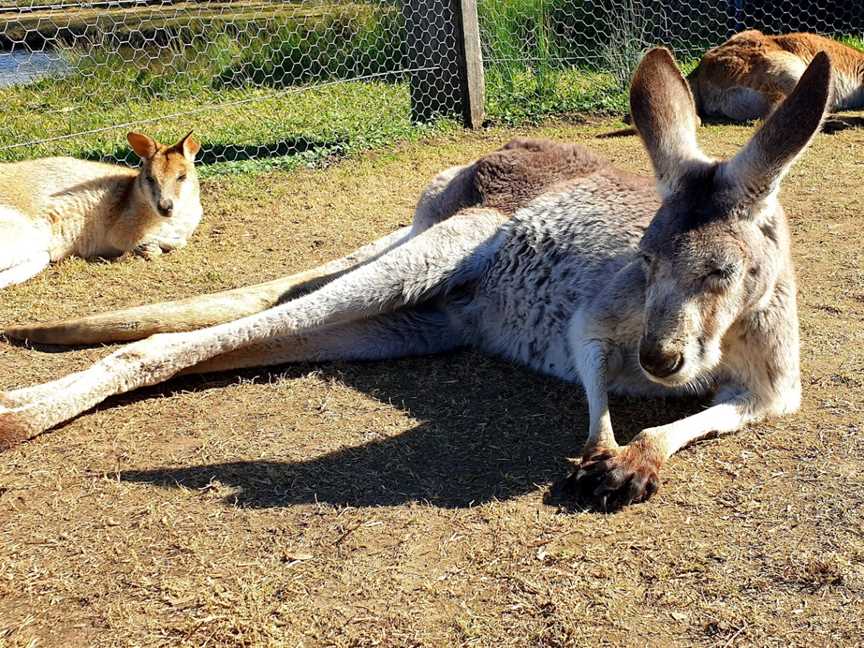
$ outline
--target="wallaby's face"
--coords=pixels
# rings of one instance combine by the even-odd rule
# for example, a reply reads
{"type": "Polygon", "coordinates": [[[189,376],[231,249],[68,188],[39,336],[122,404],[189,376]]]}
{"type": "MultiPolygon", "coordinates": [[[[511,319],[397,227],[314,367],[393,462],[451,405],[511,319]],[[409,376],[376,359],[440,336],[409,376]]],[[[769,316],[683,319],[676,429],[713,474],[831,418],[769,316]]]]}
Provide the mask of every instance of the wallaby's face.
{"type": "Polygon", "coordinates": [[[703,380],[722,359],[722,340],[733,324],[766,308],[788,254],[785,229],[780,233],[783,216],[777,197],[779,182],[819,128],[829,93],[831,74],[827,55],[817,55],[793,92],[735,158],[723,163],[711,160],[700,151],[695,140],[696,114],[689,88],[666,50],[652,50],[638,67],[631,89],[631,113],[652,161],[663,202],[640,242],[639,253],[646,277],[642,335],[639,344],[639,363],[649,379],[673,387],[703,380]]]}
{"type": "Polygon", "coordinates": [[[141,171],[137,180],[140,192],[155,213],[167,218],[180,211],[187,205],[197,203],[199,199],[199,187],[194,162],[195,156],[200,148],[197,142],[190,137],[191,133],[176,144],[170,147],[163,146],[151,138],[137,133],[130,133],[127,137],[133,149],[142,159],[141,171]]]}

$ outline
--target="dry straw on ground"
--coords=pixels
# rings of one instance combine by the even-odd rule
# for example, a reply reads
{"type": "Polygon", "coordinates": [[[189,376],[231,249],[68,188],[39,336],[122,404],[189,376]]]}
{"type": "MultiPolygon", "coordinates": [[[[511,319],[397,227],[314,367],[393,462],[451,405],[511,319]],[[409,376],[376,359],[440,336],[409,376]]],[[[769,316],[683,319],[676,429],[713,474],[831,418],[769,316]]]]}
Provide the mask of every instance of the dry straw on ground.
{"type": "MultiPolygon", "coordinates": [[[[554,646],[592,644],[635,645],[850,645],[864,638],[864,538],[862,532],[864,373],[863,130],[820,136],[786,182],[784,197],[792,225],[800,283],[805,398],[802,413],[683,451],[666,468],[658,497],[614,516],[561,513],[541,503],[545,486],[566,470],[564,456],[576,454],[587,422],[578,389],[470,352],[373,364],[310,365],[182,380],[118,399],[0,457],[0,646],[554,646]]],[[[517,132],[494,130],[373,154],[323,170],[212,180],[204,185],[208,216],[189,248],[152,263],[131,259],[109,264],[71,260],[2,295],[0,322],[54,318],[266,280],[335,256],[409,221],[413,200],[433,172],[495,148],[517,132]]],[[[1,345],[0,389],[51,379],[103,356],[105,348],[54,354],[1,345]]],[[[697,404],[618,400],[612,412],[622,435],[676,416],[697,404]]],[[[589,142],[624,168],[646,172],[647,159],[633,138],[589,142]]],[[[727,155],[746,139],[749,128],[705,127],[699,135],[709,152],[727,155]]],[[[548,127],[519,133],[583,141],[610,125],[548,127]]]]}

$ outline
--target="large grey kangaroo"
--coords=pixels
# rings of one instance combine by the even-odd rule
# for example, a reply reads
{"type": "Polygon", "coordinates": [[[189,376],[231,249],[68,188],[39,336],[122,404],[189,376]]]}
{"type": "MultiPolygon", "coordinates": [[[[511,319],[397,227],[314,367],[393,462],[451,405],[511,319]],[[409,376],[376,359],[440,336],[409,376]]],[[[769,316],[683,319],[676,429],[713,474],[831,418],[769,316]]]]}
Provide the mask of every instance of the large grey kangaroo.
{"type": "MultiPolygon", "coordinates": [[[[724,162],[703,155],[695,139],[697,117],[689,88],[668,51],[658,47],[645,55],[634,76],[630,96],[632,114],[654,167],[659,199],[650,180],[620,171],[578,146],[526,141],[439,176],[420,198],[414,224],[304,277],[323,277],[322,285],[261,312],[198,330],[156,335],[118,350],[87,369],[46,384],[0,393],[0,443],[8,446],[33,437],[114,395],[163,381],[182,372],[202,372],[312,360],[374,360],[447,351],[463,345],[476,347],[583,386],[589,407],[589,431],[581,462],[559,488],[585,506],[608,511],[649,498],[657,490],[659,467],[683,445],[712,433],[727,433],[764,418],[796,411],[800,401],[796,291],[787,223],[777,197],[780,181],[820,127],[832,83],[828,55],[817,54],[795,89],[737,155],[724,162]],[[626,446],[616,443],[607,400],[607,391],[649,396],[714,393],[711,407],[684,419],[642,431],[626,446]]],[[[209,295],[200,302],[206,320],[214,301],[209,295]]],[[[188,300],[179,306],[186,316],[193,307],[188,300]]],[[[250,312],[257,307],[240,299],[250,312]]]]}

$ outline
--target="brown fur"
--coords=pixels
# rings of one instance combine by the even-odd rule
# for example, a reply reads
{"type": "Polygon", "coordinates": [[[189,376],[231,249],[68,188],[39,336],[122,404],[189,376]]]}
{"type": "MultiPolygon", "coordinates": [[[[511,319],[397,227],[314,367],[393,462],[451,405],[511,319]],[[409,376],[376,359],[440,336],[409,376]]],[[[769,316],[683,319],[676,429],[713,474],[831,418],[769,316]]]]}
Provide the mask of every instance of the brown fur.
{"type": "Polygon", "coordinates": [[[0,288],[27,280],[50,263],[73,255],[85,258],[118,256],[131,251],[149,257],[183,246],[199,222],[202,212],[194,160],[200,146],[188,135],[174,146],[166,147],[140,133],[128,133],[129,142],[143,162],[140,170],[70,158],[43,158],[0,165],[0,288]]]}
{"type": "Polygon", "coordinates": [[[751,116],[764,117],[791,92],[804,69],[820,51],[826,52],[831,59],[839,84],[830,108],[837,109],[843,102],[843,90],[861,86],[864,81],[864,54],[835,40],[811,33],[795,33],[773,36],[764,34],[756,30],[748,30],[735,35],[719,46],[711,49],[703,56],[698,66],[688,77],[700,117],[717,116],[735,119],[720,104],[722,94],[741,88],[752,90],[760,94],[764,100],[767,112],[751,116]]]}
{"type": "MultiPolygon", "coordinates": [[[[711,117],[739,121],[764,119],[792,92],[804,70],[819,52],[826,52],[831,60],[835,76],[834,90],[828,110],[855,109],[864,108],[864,53],[829,38],[811,33],[794,33],[772,36],[756,30],[748,30],[736,34],[720,45],[707,51],[696,68],[687,77],[700,121],[711,117]],[[754,93],[749,97],[745,97],[748,91],[754,93]]],[[[598,138],[611,138],[638,134],[634,126],[602,134],[598,138]]],[[[624,121],[629,123],[629,114],[624,121]]]]}
{"type": "Polygon", "coordinates": [[[583,507],[606,512],[618,510],[626,499],[630,504],[645,501],[654,495],[660,487],[659,472],[665,461],[663,455],[644,438],[635,438],[626,446],[610,447],[593,445],[584,449],[582,457],[573,473],[553,486],[547,502],[557,501],[561,503],[572,501],[583,507]]]}
{"type": "Polygon", "coordinates": [[[770,169],[766,170],[763,158],[767,158],[784,167],[792,163],[796,154],[804,147],[825,116],[818,107],[826,104],[831,88],[814,82],[818,78],[832,76],[832,64],[825,52],[818,52],[787,101],[782,104],[742,151],[742,164],[747,164],[749,168],[743,173],[748,185],[744,188],[750,195],[761,195],[774,180],[774,175],[770,169]],[[761,159],[753,159],[745,153],[757,150],[761,159]]]}
{"type": "Polygon", "coordinates": [[[594,172],[606,163],[586,149],[578,145],[557,143],[547,140],[525,139],[514,139],[501,149],[479,159],[475,166],[474,184],[481,206],[498,209],[508,215],[527,204],[554,184],[594,172]]]}
{"type": "Polygon", "coordinates": [[[669,184],[670,178],[679,176],[682,171],[680,164],[691,161],[698,150],[695,139],[695,130],[698,124],[692,95],[688,85],[679,72],[670,51],[664,48],[655,48],[645,55],[646,64],[639,67],[633,79],[630,94],[631,113],[651,158],[657,180],[663,185],[669,184]]]}

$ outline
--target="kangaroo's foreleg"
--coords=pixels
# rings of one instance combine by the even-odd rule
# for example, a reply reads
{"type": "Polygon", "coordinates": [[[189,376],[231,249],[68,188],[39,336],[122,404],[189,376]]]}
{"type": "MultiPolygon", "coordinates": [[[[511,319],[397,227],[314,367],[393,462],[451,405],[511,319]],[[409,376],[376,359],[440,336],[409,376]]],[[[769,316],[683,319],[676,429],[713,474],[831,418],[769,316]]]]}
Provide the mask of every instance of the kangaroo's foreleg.
{"type": "Polygon", "coordinates": [[[85,370],[50,383],[0,394],[0,437],[7,445],[36,435],[91,408],[110,396],[165,381],[184,369],[247,346],[274,338],[301,335],[326,327],[362,320],[427,300],[456,286],[476,279],[486,267],[497,245],[496,233],[503,219],[498,211],[491,210],[469,210],[438,225],[371,262],[335,279],[318,290],[258,314],[198,331],[157,335],[122,348],[85,370]]]}
{"type": "MultiPolygon", "coordinates": [[[[786,411],[782,398],[775,399],[773,403],[750,392],[735,389],[726,394],[719,394],[712,406],[698,413],[668,424],[644,429],[626,445],[619,446],[612,435],[607,410],[592,408],[589,395],[589,408],[592,426],[580,465],[558,488],[595,510],[614,511],[626,505],[643,501],[651,497],[659,487],[659,469],[676,452],[690,443],[706,437],[734,432],[749,424],[786,411]]],[[[596,402],[605,403],[605,399],[595,397],[596,402]]]]}
{"type": "Polygon", "coordinates": [[[267,309],[318,287],[357,266],[371,260],[407,240],[411,228],[404,227],[339,259],[322,265],[311,270],[255,285],[173,301],[151,304],[80,318],[6,328],[2,333],[11,338],[46,344],[75,345],[134,341],[159,333],[189,331],[241,318],[267,309]]]}

